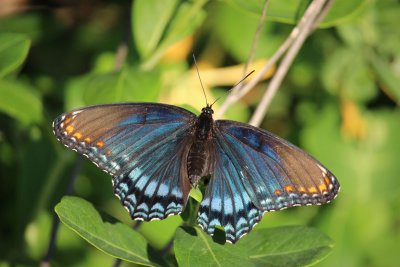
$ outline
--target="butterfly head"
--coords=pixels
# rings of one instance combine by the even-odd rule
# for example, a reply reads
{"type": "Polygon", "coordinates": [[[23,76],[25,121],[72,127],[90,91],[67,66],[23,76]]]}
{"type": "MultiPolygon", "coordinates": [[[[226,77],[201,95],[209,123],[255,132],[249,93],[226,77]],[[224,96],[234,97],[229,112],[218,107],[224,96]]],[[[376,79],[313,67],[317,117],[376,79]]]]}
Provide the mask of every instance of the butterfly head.
{"type": "Polygon", "coordinates": [[[203,108],[202,109],[201,114],[206,117],[211,118],[212,118],[212,116],[214,112],[212,108],[212,105],[207,104],[207,106],[203,108]]]}

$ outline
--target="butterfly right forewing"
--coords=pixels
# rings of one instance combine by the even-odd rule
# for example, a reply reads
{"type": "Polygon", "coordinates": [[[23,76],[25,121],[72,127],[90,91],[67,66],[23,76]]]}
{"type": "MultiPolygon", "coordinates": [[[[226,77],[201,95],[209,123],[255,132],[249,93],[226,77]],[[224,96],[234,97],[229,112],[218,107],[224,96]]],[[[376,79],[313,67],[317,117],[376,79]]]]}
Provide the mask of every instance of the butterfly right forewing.
{"type": "Polygon", "coordinates": [[[337,180],[330,171],[314,158],[297,147],[278,137],[264,130],[249,125],[231,121],[217,121],[216,125],[229,150],[236,168],[241,169],[241,180],[256,206],[265,211],[278,210],[292,206],[307,205],[318,205],[330,202],[331,200],[335,198],[339,190],[339,184],[337,180]]]}

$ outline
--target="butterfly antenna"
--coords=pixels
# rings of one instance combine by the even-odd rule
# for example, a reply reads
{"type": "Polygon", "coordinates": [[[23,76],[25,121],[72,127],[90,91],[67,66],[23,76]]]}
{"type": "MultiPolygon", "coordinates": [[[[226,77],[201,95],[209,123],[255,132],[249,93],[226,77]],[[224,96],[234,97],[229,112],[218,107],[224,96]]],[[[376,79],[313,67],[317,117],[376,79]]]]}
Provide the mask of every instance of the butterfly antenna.
{"type": "Polygon", "coordinates": [[[211,107],[222,97],[218,97],[210,106],[211,107]]]}
{"type": "Polygon", "coordinates": [[[206,103],[208,107],[208,102],[206,94],[204,88],[199,72],[199,71],[196,59],[194,53],[192,53],[192,55],[196,69],[199,80],[202,88],[203,92],[206,102],[206,103]]]}
{"type": "MultiPolygon", "coordinates": [[[[229,92],[235,89],[239,85],[247,78],[256,71],[254,71],[254,70],[249,73],[243,78],[234,86],[230,89],[229,89],[228,93],[229,92]]],[[[210,106],[211,107],[222,97],[218,97],[210,106]]]]}
{"type": "Polygon", "coordinates": [[[235,89],[240,85],[241,85],[242,82],[255,72],[255,70],[253,70],[244,77],[234,86],[227,92],[229,92],[235,89]]]}

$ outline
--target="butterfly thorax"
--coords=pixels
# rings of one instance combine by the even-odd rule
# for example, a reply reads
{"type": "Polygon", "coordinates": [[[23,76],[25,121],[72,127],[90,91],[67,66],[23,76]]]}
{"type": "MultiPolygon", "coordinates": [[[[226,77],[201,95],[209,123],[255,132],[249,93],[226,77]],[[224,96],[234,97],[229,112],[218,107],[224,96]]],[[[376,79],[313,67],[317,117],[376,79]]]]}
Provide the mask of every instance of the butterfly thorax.
{"type": "Polygon", "coordinates": [[[195,127],[193,142],[189,151],[187,162],[187,167],[189,179],[192,186],[196,186],[202,176],[208,175],[210,163],[209,156],[209,144],[212,137],[213,120],[212,116],[213,112],[212,108],[208,105],[202,109],[202,112],[199,116],[196,122],[195,127]]]}

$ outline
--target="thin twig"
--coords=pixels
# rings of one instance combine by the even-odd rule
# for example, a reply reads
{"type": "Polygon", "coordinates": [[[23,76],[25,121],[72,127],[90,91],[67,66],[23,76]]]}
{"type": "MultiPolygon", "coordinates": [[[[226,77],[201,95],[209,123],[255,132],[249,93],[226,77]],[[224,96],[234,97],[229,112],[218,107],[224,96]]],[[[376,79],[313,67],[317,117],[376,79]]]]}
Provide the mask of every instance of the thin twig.
{"type": "MultiPolygon", "coordinates": [[[[53,218],[51,232],[50,239],[47,251],[40,264],[41,267],[48,267],[52,265],[50,265],[50,261],[52,258],[56,247],[57,235],[58,237],[58,232],[60,221],[57,215],[53,213],[53,218]]],[[[82,157],[80,155],[75,161],[73,170],[70,177],[69,182],[64,195],[71,195],[73,192],[73,187],[77,177],[80,173],[83,161],[82,157]]]]}
{"type": "Polygon", "coordinates": [[[254,86],[260,82],[262,78],[269,70],[280,58],[283,55],[293,42],[297,36],[299,31],[298,29],[299,25],[297,25],[292,31],[288,37],[285,41],[272,56],[258,73],[253,76],[255,77],[246,84],[239,90],[234,90],[230,93],[225,101],[220,107],[216,115],[216,118],[220,118],[225,113],[227,109],[254,88],[254,86]]]}
{"type": "MultiPolygon", "coordinates": [[[[226,111],[230,106],[236,102],[253,89],[255,85],[259,83],[265,74],[283,55],[289,48],[298,37],[300,32],[304,28],[304,24],[308,21],[305,18],[309,17],[310,7],[315,3],[312,2],[302,18],[296,26],[291,32],[288,37],[285,41],[278,49],[275,53],[268,61],[264,66],[254,77],[250,82],[246,84],[240,90],[234,90],[230,93],[225,101],[221,106],[216,114],[216,118],[220,118],[226,111]]],[[[314,21],[317,22],[313,25],[318,25],[319,22],[323,20],[324,17],[329,10],[334,1],[335,0],[329,0],[318,15],[318,18],[314,21]]]]}
{"type": "Polygon", "coordinates": [[[114,66],[114,70],[116,71],[120,70],[123,64],[124,63],[128,53],[128,46],[127,42],[121,42],[118,47],[117,49],[114,66]]]}
{"type": "MultiPolygon", "coordinates": [[[[252,45],[248,58],[244,67],[242,76],[245,77],[247,74],[249,66],[251,65],[254,58],[259,39],[262,30],[265,23],[265,19],[267,11],[269,4],[269,0],[265,0],[261,15],[259,21],[254,37],[252,43],[252,45]]],[[[235,90],[239,90],[242,88],[240,87],[239,87],[235,90]]]]}
{"type": "Polygon", "coordinates": [[[129,43],[131,39],[131,33],[132,33],[130,20],[130,16],[127,16],[125,23],[127,26],[124,32],[123,37],[118,46],[116,53],[114,65],[114,71],[120,71],[127,57],[129,50],[129,43]]]}
{"type": "Polygon", "coordinates": [[[259,126],[271,102],[288,70],[303,44],[306,39],[315,26],[315,23],[320,21],[323,17],[318,16],[323,8],[327,0],[314,0],[310,5],[299,23],[299,33],[296,39],[293,44],[288,51],[281,63],[270,83],[263,97],[251,119],[249,123],[255,126],[259,126]]]}
{"type": "MultiPolygon", "coordinates": [[[[258,25],[252,42],[252,46],[249,55],[248,59],[244,67],[242,76],[245,77],[248,71],[248,68],[251,64],[253,60],[259,39],[261,32],[265,22],[265,19],[267,11],[269,4],[269,0],[265,0],[264,4],[258,25]]],[[[231,91],[226,100],[221,106],[218,111],[216,115],[216,119],[220,117],[225,113],[229,106],[236,102],[237,100],[241,98],[242,97],[235,98],[235,96],[240,94],[239,93],[244,89],[241,88],[248,88],[248,86],[244,86],[243,82],[238,84],[238,85],[231,89],[231,91]]],[[[257,76],[253,79],[254,80],[255,80],[257,76]]],[[[268,69],[265,71],[268,71],[269,67],[268,69]]],[[[263,75],[259,77],[261,78],[263,75]]]]}

